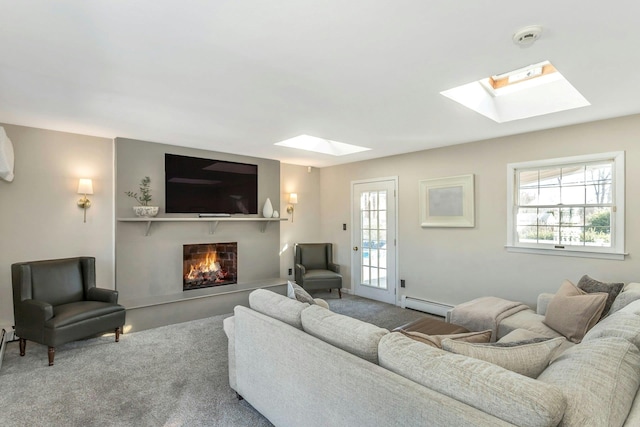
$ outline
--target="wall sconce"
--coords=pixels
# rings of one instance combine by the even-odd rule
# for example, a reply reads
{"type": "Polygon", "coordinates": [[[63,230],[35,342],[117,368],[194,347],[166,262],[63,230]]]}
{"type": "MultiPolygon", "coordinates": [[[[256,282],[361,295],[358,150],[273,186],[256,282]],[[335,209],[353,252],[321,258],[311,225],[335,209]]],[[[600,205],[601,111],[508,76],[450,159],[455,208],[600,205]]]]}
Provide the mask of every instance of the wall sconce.
{"type": "Polygon", "coordinates": [[[294,205],[298,203],[297,193],[290,193],[289,196],[289,204],[286,209],[287,213],[291,215],[292,223],[294,219],[293,217],[294,209],[294,205]]]}
{"type": "Polygon", "coordinates": [[[83,194],[83,197],[77,202],[78,206],[84,210],[84,221],[86,224],[86,210],[91,206],[91,202],[86,196],[89,194],[93,194],[93,188],[91,179],[80,179],[79,181],[77,193],[79,194],[83,194]]]}

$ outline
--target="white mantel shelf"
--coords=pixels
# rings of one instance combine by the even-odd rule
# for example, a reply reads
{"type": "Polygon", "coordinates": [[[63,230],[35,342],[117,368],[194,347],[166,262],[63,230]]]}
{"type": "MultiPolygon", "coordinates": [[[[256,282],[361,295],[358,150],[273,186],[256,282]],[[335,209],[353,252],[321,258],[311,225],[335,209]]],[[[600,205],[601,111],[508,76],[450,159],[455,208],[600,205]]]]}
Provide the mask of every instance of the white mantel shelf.
{"type": "Polygon", "coordinates": [[[269,223],[275,222],[288,221],[288,218],[279,218],[239,217],[218,217],[196,218],[186,218],[164,217],[142,218],[137,217],[135,218],[117,218],[118,221],[123,222],[139,222],[146,223],[145,237],[149,235],[151,226],[154,222],[184,222],[209,223],[209,233],[214,234],[220,222],[254,222],[260,224],[260,232],[264,233],[269,223]]]}

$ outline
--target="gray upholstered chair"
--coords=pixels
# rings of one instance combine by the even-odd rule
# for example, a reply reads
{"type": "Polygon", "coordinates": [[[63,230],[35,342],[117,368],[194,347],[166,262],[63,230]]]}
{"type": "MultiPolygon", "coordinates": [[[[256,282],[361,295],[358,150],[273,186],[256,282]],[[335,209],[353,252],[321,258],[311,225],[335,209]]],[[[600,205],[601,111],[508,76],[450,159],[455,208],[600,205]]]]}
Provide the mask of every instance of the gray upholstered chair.
{"type": "Polygon", "coordinates": [[[329,289],[337,289],[341,299],[342,277],[340,274],[340,266],[332,261],[332,243],[299,243],[294,246],[295,282],[306,290],[329,289]]]}
{"type": "Polygon", "coordinates": [[[27,339],[48,346],[49,367],[54,363],[55,347],[68,342],[90,337],[109,331],[115,331],[115,341],[119,342],[119,334],[125,322],[125,308],[117,303],[118,295],[117,291],[96,287],[95,270],[95,257],[79,257],[73,258],[17,263],[11,265],[15,324],[15,333],[20,339],[20,355],[24,357],[27,339]]]}

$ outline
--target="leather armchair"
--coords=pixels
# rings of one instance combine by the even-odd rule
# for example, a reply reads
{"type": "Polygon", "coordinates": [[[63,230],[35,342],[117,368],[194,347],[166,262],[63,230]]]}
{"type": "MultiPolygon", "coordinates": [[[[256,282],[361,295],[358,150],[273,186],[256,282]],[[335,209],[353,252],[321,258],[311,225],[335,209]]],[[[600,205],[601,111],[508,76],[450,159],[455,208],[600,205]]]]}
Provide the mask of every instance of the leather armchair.
{"type": "Polygon", "coordinates": [[[21,357],[25,354],[27,339],[48,346],[49,366],[53,365],[56,347],[65,343],[93,336],[109,331],[115,331],[115,341],[118,342],[120,333],[125,321],[125,308],[117,303],[118,291],[96,287],[95,272],[95,257],[78,257],[73,258],[17,263],[11,265],[15,324],[15,334],[19,337],[21,357]]]}
{"type": "Polygon", "coordinates": [[[340,271],[340,266],[332,261],[332,243],[302,243],[294,245],[295,282],[306,290],[329,289],[338,289],[339,296],[341,299],[342,278],[340,271]]]}

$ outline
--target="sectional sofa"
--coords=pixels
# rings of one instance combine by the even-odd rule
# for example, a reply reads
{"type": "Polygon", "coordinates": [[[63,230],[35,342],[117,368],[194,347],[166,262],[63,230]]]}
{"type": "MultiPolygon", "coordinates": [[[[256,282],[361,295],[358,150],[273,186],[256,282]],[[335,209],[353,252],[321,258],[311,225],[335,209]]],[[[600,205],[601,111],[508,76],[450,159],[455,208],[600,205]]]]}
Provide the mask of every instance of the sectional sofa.
{"type": "MultiPolygon", "coordinates": [[[[249,307],[237,306],[232,317],[225,319],[224,328],[229,340],[229,379],[231,387],[276,426],[556,426],[640,426],[640,399],[635,399],[640,382],[640,299],[620,308],[593,327],[578,345],[560,347],[541,340],[512,347],[497,347],[497,351],[507,355],[517,353],[512,359],[531,367],[531,360],[541,345],[549,348],[538,373],[524,375],[494,363],[430,346],[397,332],[390,332],[382,328],[265,290],[256,290],[251,294],[249,307]]],[[[500,340],[523,333],[527,329],[519,327],[512,330],[500,340]]],[[[444,339],[443,344],[453,344],[451,339],[444,339]]]]}

